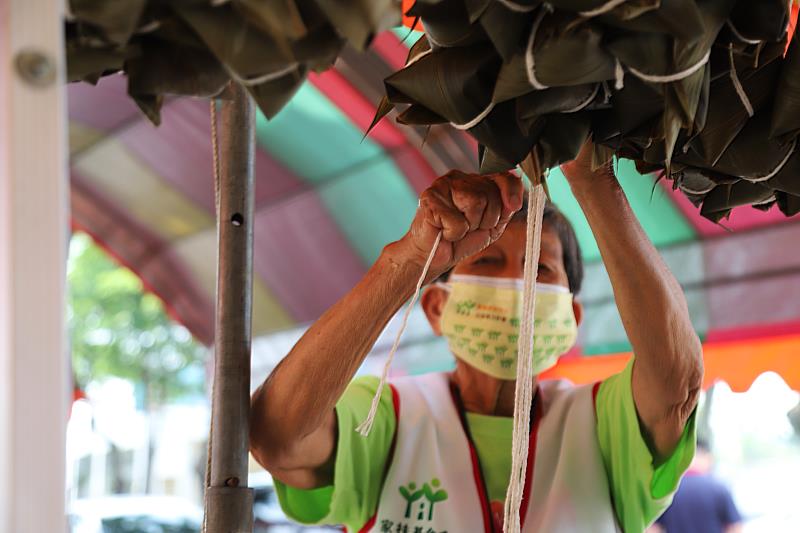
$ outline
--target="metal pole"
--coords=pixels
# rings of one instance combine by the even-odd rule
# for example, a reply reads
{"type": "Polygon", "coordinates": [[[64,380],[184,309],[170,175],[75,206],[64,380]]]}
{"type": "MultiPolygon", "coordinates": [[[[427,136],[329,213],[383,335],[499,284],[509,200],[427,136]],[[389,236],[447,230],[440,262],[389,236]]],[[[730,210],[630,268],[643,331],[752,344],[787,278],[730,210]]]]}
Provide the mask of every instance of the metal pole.
{"type": "Polygon", "coordinates": [[[210,485],[206,494],[206,532],[211,533],[251,533],[253,526],[252,506],[253,500],[252,490],[247,488],[248,460],[250,360],[251,354],[252,265],[253,251],[255,114],[252,99],[240,85],[233,84],[232,99],[223,101],[221,108],[220,175],[218,186],[217,226],[218,230],[218,259],[214,381],[214,393],[212,399],[212,419],[210,467],[210,485]]]}

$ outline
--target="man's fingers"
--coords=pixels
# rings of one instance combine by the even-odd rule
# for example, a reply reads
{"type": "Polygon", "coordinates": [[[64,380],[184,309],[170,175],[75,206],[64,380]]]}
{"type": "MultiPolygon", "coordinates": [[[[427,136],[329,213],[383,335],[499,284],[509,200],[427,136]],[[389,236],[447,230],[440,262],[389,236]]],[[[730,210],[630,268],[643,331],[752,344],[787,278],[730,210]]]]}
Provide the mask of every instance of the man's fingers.
{"type": "Polygon", "coordinates": [[[487,201],[479,227],[481,229],[488,230],[497,226],[501,218],[503,210],[503,202],[500,191],[496,184],[490,180],[486,180],[486,195],[487,201]]]}
{"type": "Polygon", "coordinates": [[[489,190],[489,185],[485,179],[475,176],[467,176],[450,182],[451,193],[453,204],[458,210],[462,212],[469,223],[470,231],[474,231],[480,227],[489,200],[487,194],[489,190]]]}
{"type": "Polygon", "coordinates": [[[500,219],[505,220],[510,219],[511,216],[522,207],[523,200],[524,188],[521,178],[510,172],[505,172],[488,176],[496,185],[499,190],[502,200],[503,206],[500,219]]]}
{"type": "Polygon", "coordinates": [[[424,194],[420,202],[421,208],[425,210],[425,218],[428,224],[440,228],[444,239],[448,241],[457,241],[461,239],[469,232],[470,228],[469,222],[460,211],[435,194],[424,194]]]}
{"type": "Polygon", "coordinates": [[[420,206],[424,208],[425,217],[430,225],[442,229],[444,239],[452,242],[462,240],[470,233],[482,230],[487,231],[486,235],[502,233],[502,229],[514,213],[521,208],[524,189],[520,178],[510,173],[505,173],[488,176],[469,175],[456,171],[452,171],[437,181],[421,196],[420,206]]]}

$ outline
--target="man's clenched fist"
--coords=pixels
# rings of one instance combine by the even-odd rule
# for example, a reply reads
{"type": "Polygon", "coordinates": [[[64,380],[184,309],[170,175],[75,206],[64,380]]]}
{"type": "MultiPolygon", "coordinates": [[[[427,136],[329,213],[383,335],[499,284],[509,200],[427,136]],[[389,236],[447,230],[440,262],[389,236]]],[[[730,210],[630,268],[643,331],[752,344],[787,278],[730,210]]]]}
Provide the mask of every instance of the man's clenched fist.
{"type": "Polygon", "coordinates": [[[427,259],[438,233],[442,231],[442,239],[430,268],[428,280],[434,279],[461,260],[482,250],[501,236],[514,213],[522,207],[524,189],[521,178],[511,173],[505,173],[482,176],[453,170],[438,179],[421,195],[417,212],[407,234],[392,247],[402,261],[422,266],[427,259]]]}

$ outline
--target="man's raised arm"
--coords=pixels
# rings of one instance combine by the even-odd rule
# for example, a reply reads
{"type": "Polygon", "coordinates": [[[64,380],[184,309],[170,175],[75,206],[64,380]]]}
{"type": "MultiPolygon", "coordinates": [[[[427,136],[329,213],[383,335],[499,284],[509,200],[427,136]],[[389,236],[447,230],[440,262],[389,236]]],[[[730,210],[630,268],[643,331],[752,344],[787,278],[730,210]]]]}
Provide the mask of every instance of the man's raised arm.
{"type": "Polygon", "coordinates": [[[633,395],[639,417],[649,437],[649,444],[657,460],[668,457],[678,444],[686,422],[696,406],[702,383],[703,369],[701,344],[692,326],[682,289],[643,230],[630,206],[610,164],[594,171],[590,169],[592,145],[587,142],[576,160],[561,166],[592,229],[612,284],[615,300],[635,355],[632,383],[633,395]]]}
{"type": "Polygon", "coordinates": [[[513,214],[521,208],[523,191],[520,179],[510,173],[483,177],[453,171],[435,181],[420,197],[420,205],[408,233],[400,240],[387,246],[377,261],[358,284],[314,323],[251,398],[250,447],[254,457],[280,481],[298,488],[312,488],[331,484],[337,432],[334,407],[386,324],[411,295],[438,233],[442,230],[442,239],[429,270],[428,281],[436,277],[460,260],[481,250],[501,236],[513,214]]]}

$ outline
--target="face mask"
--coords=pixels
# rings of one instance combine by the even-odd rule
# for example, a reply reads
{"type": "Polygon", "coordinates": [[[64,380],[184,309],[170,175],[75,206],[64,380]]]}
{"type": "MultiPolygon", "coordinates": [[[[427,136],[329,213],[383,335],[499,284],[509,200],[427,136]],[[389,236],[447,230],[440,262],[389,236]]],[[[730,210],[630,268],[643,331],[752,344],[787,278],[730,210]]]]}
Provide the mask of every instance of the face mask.
{"type": "MultiPolygon", "coordinates": [[[[516,376],[520,319],[522,315],[522,292],[523,280],[452,274],[448,283],[439,285],[450,293],[441,318],[441,328],[454,355],[471,366],[498,379],[514,380],[516,376]]],[[[575,343],[577,338],[577,326],[572,305],[573,296],[564,286],[536,283],[533,352],[533,373],[538,374],[552,367],[561,355],[568,351],[575,343]]]]}

